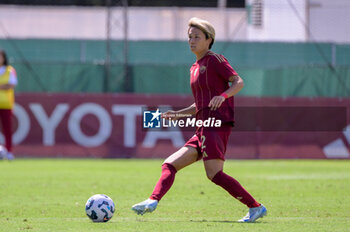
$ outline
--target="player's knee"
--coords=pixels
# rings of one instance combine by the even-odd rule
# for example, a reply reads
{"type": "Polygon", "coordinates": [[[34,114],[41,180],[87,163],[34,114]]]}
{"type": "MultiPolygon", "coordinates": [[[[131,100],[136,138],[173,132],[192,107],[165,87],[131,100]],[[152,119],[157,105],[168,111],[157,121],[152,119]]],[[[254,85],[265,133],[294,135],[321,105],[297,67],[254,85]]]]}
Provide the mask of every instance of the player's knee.
{"type": "Polygon", "coordinates": [[[171,163],[163,162],[162,167],[161,165],[162,170],[167,169],[177,172],[176,166],[175,165],[171,163]]]}
{"type": "Polygon", "coordinates": [[[216,177],[217,176],[221,176],[222,173],[223,175],[223,171],[221,170],[217,171],[211,172],[207,172],[207,178],[211,181],[215,183],[217,182],[214,180],[216,177]]]}
{"type": "Polygon", "coordinates": [[[210,172],[206,172],[206,175],[209,180],[212,181],[212,180],[216,174],[217,173],[210,172]]]}

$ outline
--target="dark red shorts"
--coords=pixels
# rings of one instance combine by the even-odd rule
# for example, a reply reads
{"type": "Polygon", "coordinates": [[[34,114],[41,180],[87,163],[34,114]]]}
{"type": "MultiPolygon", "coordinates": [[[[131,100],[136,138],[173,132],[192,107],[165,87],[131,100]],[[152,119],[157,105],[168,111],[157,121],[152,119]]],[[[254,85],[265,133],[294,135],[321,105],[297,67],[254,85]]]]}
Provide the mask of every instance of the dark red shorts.
{"type": "Polygon", "coordinates": [[[219,128],[204,128],[206,127],[197,128],[195,135],[186,142],[184,146],[190,146],[196,148],[198,155],[198,159],[204,158],[202,160],[218,159],[225,160],[225,156],[226,148],[229,136],[232,130],[232,125],[227,124],[222,126],[219,128]]]}

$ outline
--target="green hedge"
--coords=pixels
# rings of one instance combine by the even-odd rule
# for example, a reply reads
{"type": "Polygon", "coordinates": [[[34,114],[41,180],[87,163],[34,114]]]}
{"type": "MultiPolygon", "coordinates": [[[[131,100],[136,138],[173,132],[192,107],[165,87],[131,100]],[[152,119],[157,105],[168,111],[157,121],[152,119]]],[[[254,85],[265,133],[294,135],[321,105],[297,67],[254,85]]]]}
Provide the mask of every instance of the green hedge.
{"type": "MultiPolygon", "coordinates": [[[[128,48],[128,76],[124,79],[124,72],[123,41],[111,41],[111,66],[105,65],[106,53],[106,41],[82,40],[31,40],[0,40],[0,47],[6,50],[12,64],[17,70],[19,81],[17,92],[122,92],[149,93],[173,93],[186,94],[190,93],[189,78],[189,69],[195,58],[188,48],[187,42],[179,41],[130,41],[128,48]]],[[[245,80],[246,86],[240,94],[247,96],[305,96],[346,97],[350,96],[350,45],[323,43],[319,44],[303,43],[259,43],[237,42],[233,43],[221,42],[216,42],[213,47],[213,51],[224,54],[231,64],[245,80]],[[328,67],[330,63],[335,64],[334,70],[328,67]]]]}

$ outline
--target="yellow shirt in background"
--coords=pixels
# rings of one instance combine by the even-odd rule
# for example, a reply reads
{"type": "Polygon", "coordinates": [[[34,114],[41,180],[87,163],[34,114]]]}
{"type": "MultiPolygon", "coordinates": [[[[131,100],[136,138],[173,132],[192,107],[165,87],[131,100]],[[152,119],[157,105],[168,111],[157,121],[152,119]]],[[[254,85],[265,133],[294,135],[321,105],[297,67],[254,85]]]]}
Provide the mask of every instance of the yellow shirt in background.
{"type": "MultiPolygon", "coordinates": [[[[12,88],[10,89],[4,90],[0,90],[0,109],[12,109],[14,105],[14,89],[12,88]]],[[[13,67],[11,66],[7,66],[4,73],[0,74],[0,85],[7,84],[11,83],[10,82],[10,76],[11,72],[15,73],[15,71],[13,67]]]]}

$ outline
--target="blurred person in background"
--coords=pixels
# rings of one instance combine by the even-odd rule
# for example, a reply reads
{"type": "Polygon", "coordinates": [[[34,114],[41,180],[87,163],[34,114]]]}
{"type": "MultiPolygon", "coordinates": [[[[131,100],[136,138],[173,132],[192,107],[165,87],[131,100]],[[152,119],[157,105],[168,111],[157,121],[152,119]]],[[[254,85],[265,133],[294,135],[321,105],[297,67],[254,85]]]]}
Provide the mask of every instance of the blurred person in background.
{"type": "Polygon", "coordinates": [[[210,51],[215,39],[215,31],[213,26],[207,21],[197,18],[193,18],[189,20],[188,37],[188,41],[191,50],[196,56],[196,61],[192,66],[190,72],[191,76],[190,81],[195,103],[184,109],[177,111],[169,111],[164,113],[162,117],[167,119],[171,118],[176,120],[176,116],[174,117],[169,115],[184,114],[196,115],[196,119],[205,120],[214,116],[222,121],[221,127],[217,128],[208,128],[201,126],[196,128],[195,135],[187,141],[185,145],[166,159],[162,166],[162,173],[150,197],[144,201],[132,206],[132,210],[141,215],[154,211],[157,207],[158,203],[171,187],[174,181],[176,173],[187,166],[203,158],[205,169],[208,179],[225,190],[233,197],[238,200],[249,208],[247,215],[238,221],[241,222],[254,222],[267,214],[267,209],[253,198],[247,190],[245,190],[237,180],[223,172],[227,142],[234,123],[234,103],[233,96],[237,94],[244,86],[243,81],[231,66],[224,56],[215,53],[210,51]]]}
{"type": "Polygon", "coordinates": [[[4,135],[5,139],[5,146],[7,150],[5,157],[0,157],[1,158],[5,158],[9,160],[13,160],[14,156],[12,152],[12,113],[14,105],[14,89],[17,84],[17,77],[15,69],[9,65],[7,56],[5,51],[0,49],[0,119],[2,126],[2,131],[4,135]]]}

